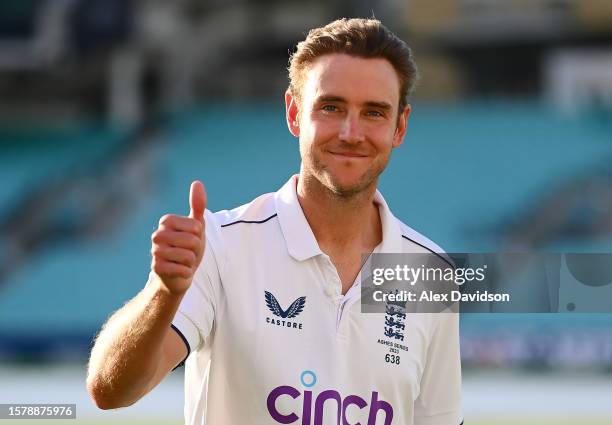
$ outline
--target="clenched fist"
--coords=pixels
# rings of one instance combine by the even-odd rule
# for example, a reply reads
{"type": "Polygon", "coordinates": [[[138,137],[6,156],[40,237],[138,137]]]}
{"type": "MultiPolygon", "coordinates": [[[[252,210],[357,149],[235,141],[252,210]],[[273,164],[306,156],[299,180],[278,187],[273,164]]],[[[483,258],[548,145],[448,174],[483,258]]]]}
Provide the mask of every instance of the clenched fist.
{"type": "Polygon", "coordinates": [[[184,294],[191,284],[194,274],[202,259],[205,247],[205,228],[204,213],[206,206],[206,196],[203,184],[199,181],[195,181],[191,184],[189,201],[190,205],[190,213],[188,217],[169,214],[165,215],[160,219],[158,228],[152,235],[152,270],[169,292],[178,295],[184,294]]]}

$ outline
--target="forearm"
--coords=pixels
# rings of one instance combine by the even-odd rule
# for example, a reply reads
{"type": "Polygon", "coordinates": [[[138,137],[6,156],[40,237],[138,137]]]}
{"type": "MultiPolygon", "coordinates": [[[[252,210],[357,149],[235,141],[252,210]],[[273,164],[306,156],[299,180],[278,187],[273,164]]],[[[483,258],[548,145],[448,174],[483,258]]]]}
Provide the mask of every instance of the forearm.
{"type": "Polygon", "coordinates": [[[134,403],[148,392],[153,387],[152,382],[158,373],[158,369],[162,363],[164,338],[170,330],[170,324],[178,308],[182,297],[170,293],[154,280],[133,299],[110,318],[101,331],[92,350],[88,371],[87,386],[92,397],[100,408],[113,408],[126,406],[134,403]]]}

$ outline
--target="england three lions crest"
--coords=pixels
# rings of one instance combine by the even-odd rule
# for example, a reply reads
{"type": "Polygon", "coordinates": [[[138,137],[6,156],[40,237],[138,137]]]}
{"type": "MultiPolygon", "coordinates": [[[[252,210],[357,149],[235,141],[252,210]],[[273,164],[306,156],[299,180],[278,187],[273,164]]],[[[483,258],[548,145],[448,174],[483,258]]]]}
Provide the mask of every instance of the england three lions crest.
{"type": "Polygon", "coordinates": [[[386,303],[385,314],[384,335],[389,338],[393,338],[402,341],[404,340],[404,336],[406,313],[406,302],[394,302],[390,301],[386,303]]]}

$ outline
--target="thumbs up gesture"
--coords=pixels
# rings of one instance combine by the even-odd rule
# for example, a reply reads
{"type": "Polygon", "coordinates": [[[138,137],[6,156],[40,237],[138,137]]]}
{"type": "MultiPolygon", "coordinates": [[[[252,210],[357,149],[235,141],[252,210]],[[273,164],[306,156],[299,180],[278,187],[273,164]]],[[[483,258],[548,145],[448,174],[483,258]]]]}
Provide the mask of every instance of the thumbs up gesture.
{"type": "Polygon", "coordinates": [[[194,181],[191,185],[189,198],[190,212],[188,217],[170,214],[165,215],[160,219],[158,228],[152,235],[152,260],[151,269],[168,291],[176,295],[181,295],[185,293],[191,284],[193,276],[203,257],[205,245],[205,228],[204,213],[206,206],[206,196],[203,184],[199,181],[194,181]]]}

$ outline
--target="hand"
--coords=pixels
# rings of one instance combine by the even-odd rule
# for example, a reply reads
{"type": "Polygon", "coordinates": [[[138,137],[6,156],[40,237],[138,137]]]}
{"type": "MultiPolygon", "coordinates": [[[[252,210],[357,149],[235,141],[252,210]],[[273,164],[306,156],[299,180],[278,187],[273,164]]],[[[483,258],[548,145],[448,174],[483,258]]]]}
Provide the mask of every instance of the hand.
{"type": "Polygon", "coordinates": [[[151,268],[165,289],[176,295],[181,295],[185,293],[191,284],[193,276],[203,257],[205,246],[205,228],[204,213],[206,206],[206,196],[203,184],[199,181],[194,181],[191,185],[189,198],[190,208],[190,213],[188,217],[169,214],[165,215],[160,219],[158,228],[152,235],[152,263],[151,268]]]}

